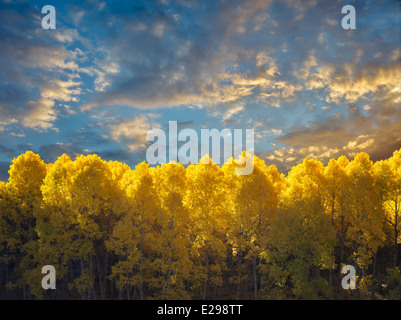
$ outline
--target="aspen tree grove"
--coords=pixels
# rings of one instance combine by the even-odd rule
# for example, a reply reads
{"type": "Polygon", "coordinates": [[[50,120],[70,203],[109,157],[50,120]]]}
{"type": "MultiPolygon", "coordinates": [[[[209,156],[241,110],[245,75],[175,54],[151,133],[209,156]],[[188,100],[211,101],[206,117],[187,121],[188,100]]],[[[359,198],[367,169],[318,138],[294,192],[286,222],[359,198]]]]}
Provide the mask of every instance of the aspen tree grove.
{"type": "Polygon", "coordinates": [[[143,161],[134,168],[116,161],[106,162],[96,155],[80,156],[74,160],[64,154],[53,163],[46,164],[37,154],[28,151],[14,159],[9,171],[9,180],[0,184],[0,297],[22,299],[299,299],[401,299],[400,244],[401,232],[401,149],[385,160],[373,162],[367,153],[358,153],[352,160],[342,156],[325,164],[315,159],[305,159],[284,174],[254,155],[254,171],[248,175],[237,175],[235,159],[219,166],[207,155],[199,163],[186,166],[173,162],[153,167],[143,161]],[[351,264],[356,270],[356,290],[344,290],[341,286],[341,267],[351,264]],[[57,290],[44,290],[41,285],[43,265],[53,265],[56,271],[57,290]]]}

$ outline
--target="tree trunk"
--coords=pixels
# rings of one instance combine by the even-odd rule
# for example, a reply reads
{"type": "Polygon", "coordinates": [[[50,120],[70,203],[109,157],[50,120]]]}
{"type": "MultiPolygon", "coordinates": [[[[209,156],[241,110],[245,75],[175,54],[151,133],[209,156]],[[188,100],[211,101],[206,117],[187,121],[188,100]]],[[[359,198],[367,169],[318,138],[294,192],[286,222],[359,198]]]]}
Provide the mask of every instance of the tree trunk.
{"type": "Polygon", "coordinates": [[[239,261],[238,262],[237,274],[238,280],[236,294],[236,300],[239,300],[240,298],[241,293],[242,275],[242,250],[240,249],[238,256],[239,261]]]}
{"type": "MultiPolygon", "coordinates": [[[[358,283],[360,279],[360,277],[358,277],[358,282],[355,278],[355,289],[353,291],[353,300],[357,300],[357,293],[358,287],[358,283]]],[[[355,272],[357,275],[357,267],[358,265],[355,257],[354,264],[355,272]]]]}
{"type": "MultiPolygon", "coordinates": [[[[90,276],[93,276],[94,272],[93,271],[93,257],[92,253],[89,253],[89,259],[88,257],[89,263],[89,272],[90,276]]],[[[91,300],[95,300],[95,295],[93,285],[91,286],[93,287],[88,288],[88,299],[91,300]]]]}
{"type": "Polygon", "coordinates": [[[213,299],[216,300],[217,298],[217,293],[218,287],[216,284],[214,287],[213,299]]]}
{"type": "Polygon", "coordinates": [[[134,286],[133,288],[132,295],[131,295],[133,300],[137,299],[136,298],[136,294],[137,286],[134,286]]]}
{"type": "MultiPolygon", "coordinates": [[[[84,269],[84,263],[82,259],[80,260],[81,272],[81,277],[84,269]]],[[[86,300],[87,296],[86,298],[85,290],[82,290],[82,294],[81,298],[82,300],[86,300]]]]}
{"type": "Polygon", "coordinates": [[[397,200],[395,200],[395,204],[394,227],[395,236],[394,243],[394,267],[397,267],[398,265],[398,233],[399,235],[398,226],[398,204],[397,200]]]}
{"type": "MultiPolygon", "coordinates": [[[[344,248],[345,236],[344,215],[343,208],[340,210],[342,211],[341,220],[341,230],[340,249],[340,262],[341,264],[344,260],[344,248]]],[[[339,282],[340,294],[340,299],[343,300],[344,298],[344,290],[342,287],[341,282],[339,282]]]]}
{"type": "MultiPolygon", "coordinates": [[[[107,298],[107,285],[108,279],[107,277],[109,265],[109,255],[108,250],[106,250],[105,263],[103,276],[104,282],[104,298],[107,298]]],[[[109,293],[111,292],[112,286],[110,286],[110,290],[109,293]]],[[[111,282],[110,280],[109,282],[111,282]]]]}
{"type": "MultiPolygon", "coordinates": [[[[127,279],[126,286],[127,300],[130,300],[130,291],[128,279],[129,279],[129,274],[127,269],[126,274],[127,279]]],[[[127,263],[128,265],[129,255],[128,251],[127,250],[126,257],[127,263]]]]}
{"type": "Polygon", "coordinates": [[[207,244],[206,249],[205,263],[206,267],[206,279],[204,283],[203,293],[202,300],[206,300],[207,290],[208,286],[209,274],[209,249],[207,244]]]}
{"type": "Polygon", "coordinates": [[[130,286],[128,282],[126,284],[126,288],[127,300],[131,300],[130,293],[130,286]]]}
{"type": "Polygon", "coordinates": [[[7,286],[9,279],[9,278],[9,250],[7,246],[6,253],[7,260],[6,263],[6,282],[5,280],[6,287],[5,285],[6,289],[6,296],[8,296],[8,286],[7,286]]]}
{"type": "Polygon", "coordinates": [[[105,298],[105,285],[103,275],[103,270],[101,267],[99,255],[98,253],[95,258],[96,259],[98,275],[98,279],[100,295],[100,300],[104,300],[105,298]]]}
{"type": "Polygon", "coordinates": [[[143,221],[143,217],[142,215],[141,222],[141,226],[140,233],[141,231],[140,240],[140,253],[141,255],[139,261],[139,273],[140,279],[139,290],[140,300],[143,300],[144,296],[143,289],[143,270],[142,272],[143,266],[143,250],[144,232],[143,221]]]}
{"type": "Polygon", "coordinates": [[[372,279],[371,296],[371,300],[375,300],[375,276],[376,270],[377,254],[377,250],[374,256],[373,268],[372,273],[372,279]]]}
{"type": "Polygon", "coordinates": [[[253,270],[254,286],[254,300],[257,300],[258,298],[258,283],[257,278],[256,261],[257,257],[255,256],[253,260],[253,270]]]}

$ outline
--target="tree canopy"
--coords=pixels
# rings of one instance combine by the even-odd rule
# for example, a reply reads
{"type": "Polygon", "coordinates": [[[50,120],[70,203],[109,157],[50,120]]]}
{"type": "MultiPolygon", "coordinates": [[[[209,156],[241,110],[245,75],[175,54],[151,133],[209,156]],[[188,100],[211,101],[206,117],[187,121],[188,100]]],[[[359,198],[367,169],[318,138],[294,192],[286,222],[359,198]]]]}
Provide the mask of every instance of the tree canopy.
{"type": "Polygon", "coordinates": [[[401,151],[396,151],[391,158],[375,162],[365,153],[359,153],[351,160],[344,156],[329,161],[326,165],[315,159],[305,159],[285,175],[256,156],[252,158],[254,169],[250,175],[237,175],[236,170],[240,165],[233,159],[219,167],[208,155],[187,167],[173,162],[152,167],[144,161],[133,168],[117,161],[105,161],[95,154],[78,157],[74,160],[64,154],[53,163],[46,164],[37,154],[29,151],[14,159],[9,172],[9,180],[0,184],[0,296],[24,299],[238,299],[337,299],[352,298],[373,299],[377,297],[401,298],[401,286],[399,244],[401,239],[401,151]],[[348,291],[341,288],[341,267],[351,264],[357,271],[357,289],[348,291]],[[44,290],[41,286],[43,265],[54,265],[57,276],[57,290],[44,290]]]}

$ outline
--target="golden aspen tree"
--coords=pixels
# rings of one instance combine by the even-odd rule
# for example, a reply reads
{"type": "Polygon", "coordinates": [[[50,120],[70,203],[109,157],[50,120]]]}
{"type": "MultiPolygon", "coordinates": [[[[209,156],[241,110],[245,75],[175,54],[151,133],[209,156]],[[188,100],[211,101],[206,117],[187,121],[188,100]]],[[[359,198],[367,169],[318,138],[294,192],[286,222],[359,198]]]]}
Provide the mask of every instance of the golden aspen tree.
{"type": "Polygon", "coordinates": [[[226,239],[227,221],[225,215],[223,202],[225,197],[225,187],[224,174],[221,168],[217,165],[213,163],[209,155],[205,155],[196,165],[192,164],[186,168],[188,184],[188,190],[185,199],[185,203],[190,213],[190,219],[191,259],[194,264],[192,286],[192,290],[195,296],[201,297],[203,300],[209,297],[210,286],[214,287],[215,292],[223,284],[222,275],[225,268],[225,259],[227,255],[226,239]]]}
{"type": "MultiPolygon", "coordinates": [[[[400,284],[399,253],[399,244],[401,236],[401,223],[400,219],[401,209],[401,149],[394,152],[392,156],[388,159],[374,163],[374,168],[376,176],[376,185],[379,192],[382,206],[384,211],[385,219],[384,232],[386,236],[386,246],[390,249],[389,251],[393,256],[389,259],[393,262],[386,268],[389,287],[389,295],[390,299],[401,298],[400,284]]],[[[372,274],[372,283],[371,298],[375,299],[375,273],[372,274]]]]}
{"type": "Polygon", "coordinates": [[[186,285],[189,280],[190,272],[192,268],[189,256],[189,217],[187,209],[183,206],[183,200],[186,190],[186,169],[179,163],[169,163],[163,164],[152,171],[154,181],[161,211],[160,219],[161,231],[155,243],[155,250],[156,258],[153,262],[153,286],[155,293],[155,297],[159,299],[188,299],[190,296],[186,289],[186,285]]]}
{"type": "Polygon", "coordinates": [[[81,156],[74,161],[64,154],[55,163],[50,169],[42,187],[43,197],[43,206],[39,213],[41,224],[38,230],[43,246],[47,247],[47,259],[53,256],[53,260],[62,261],[60,277],[64,275],[68,268],[65,264],[79,265],[74,268],[80,270],[80,276],[72,276],[73,280],[69,285],[71,289],[75,288],[81,295],[82,299],[89,299],[96,298],[94,287],[97,272],[97,278],[99,282],[99,292],[101,300],[105,298],[105,275],[107,268],[107,251],[104,243],[107,239],[117,218],[113,210],[113,200],[118,189],[115,183],[113,184],[112,175],[108,164],[95,155],[81,156]]]}
{"type": "Polygon", "coordinates": [[[331,215],[332,224],[336,224],[334,222],[342,217],[344,204],[347,197],[349,193],[349,181],[346,169],[350,161],[344,156],[342,156],[336,160],[337,159],[331,159],[326,167],[324,172],[326,183],[325,187],[326,193],[327,209],[327,213],[331,215]]]}
{"type": "Polygon", "coordinates": [[[107,261],[108,253],[105,244],[111,234],[114,224],[118,221],[119,216],[114,210],[113,201],[119,193],[118,185],[113,181],[110,166],[96,154],[85,156],[81,155],[74,162],[75,169],[73,174],[71,187],[73,196],[71,206],[75,213],[80,227],[81,237],[89,239],[92,244],[86,259],[81,259],[84,266],[83,272],[87,275],[83,278],[87,291],[87,298],[94,298],[95,292],[93,286],[93,282],[95,278],[95,271],[96,269],[99,282],[101,299],[105,299],[105,279],[103,275],[107,269],[107,261]]]}
{"type": "MultiPolygon", "coordinates": [[[[350,264],[357,269],[357,290],[353,290],[354,296],[368,297],[369,286],[371,299],[375,298],[375,282],[386,276],[389,298],[400,298],[400,278],[399,264],[401,180],[401,149],[388,159],[373,163],[367,153],[358,153],[351,162],[344,156],[329,161],[326,167],[319,161],[306,159],[292,168],[286,177],[257,157],[243,152],[239,159],[231,159],[220,168],[207,154],[198,163],[185,168],[179,163],[169,163],[153,168],[144,162],[131,169],[126,164],[116,161],[104,161],[96,155],[81,156],[72,161],[65,153],[52,164],[46,164],[34,152],[27,152],[13,160],[8,183],[0,182],[0,284],[2,296],[45,299],[80,297],[84,299],[115,297],[115,287],[120,298],[135,299],[217,299],[220,288],[227,282],[236,285],[232,295],[238,299],[251,298],[300,298],[304,299],[333,298],[335,283],[340,283],[342,265],[350,264]],[[44,290],[41,285],[43,265],[55,266],[57,278],[57,290],[44,290]],[[241,158],[252,161],[254,171],[248,175],[239,175],[237,169],[245,166],[241,158]],[[391,259],[379,260],[387,254],[391,259]]],[[[340,288],[340,298],[346,292],[340,288]]]]}
{"type": "Polygon", "coordinates": [[[7,220],[8,200],[7,190],[6,186],[4,182],[0,181],[0,288],[4,288],[6,290],[6,294],[8,293],[7,288],[9,268],[9,258],[7,244],[7,235],[11,234],[10,226],[7,220]]]}
{"type": "Polygon", "coordinates": [[[2,217],[4,216],[7,209],[7,189],[5,183],[6,182],[0,181],[0,253],[1,251],[2,253],[5,248],[6,240],[5,236],[7,233],[7,228],[8,228],[6,220],[2,217]]]}
{"type": "Polygon", "coordinates": [[[235,295],[237,300],[241,298],[243,294],[243,285],[248,278],[249,269],[244,265],[243,260],[244,253],[248,251],[249,241],[245,233],[244,226],[245,222],[243,218],[242,209],[241,211],[239,192],[242,181],[241,176],[237,174],[236,170],[238,166],[235,159],[231,158],[221,167],[225,176],[225,181],[226,195],[224,201],[226,215],[229,222],[227,233],[227,242],[231,254],[230,257],[232,260],[232,272],[229,281],[236,286],[236,293],[235,295]]]}
{"type": "Polygon", "coordinates": [[[401,150],[399,150],[394,152],[392,157],[388,160],[391,170],[391,177],[389,185],[389,191],[386,198],[385,207],[388,213],[390,211],[390,223],[393,227],[394,233],[394,264],[399,265],[399,254],[398,252],[399,248],[401,225],[400,219],[401,211],[401,150]]]}
{"type": "Polygon", "coordinates": [[[160,211],[158,207],[157,197],[150,168],[148,164],[142,162],[136,166],[134,170],[127,171],[122,178],[121,185],[126,192],[127,200],[125,212],[122,214],[121,219],[114,228],[110,238],[107,242],[108,248],[117,254],[121,260],[112,267],[112,273],[110,277],[116,282],[117,286],[121,289],[125,286],[127,293],[127,299],[135,298],[136,290],[139,289],[139,297],[142,301],[145,297],[145,285],[147,285],[150,279],[151,272],[150,268],[152,259],[153,247],[158,229],[157,215],[160,211]],[[133,294],[131,288],[135,288],[133,294]]]}
{"type": "MultiPolygon", "coordinates": [[[[234,199],[231,202],[231,212],[229,233],[228,240],[232,247],[233,256],[237,261],[237,272],[233,279],[237,286],[237,300],[241,295],[241,283],[248,279],[249,274],[247,270],[253,269],[254,300],[258,298],[258,259],[261,248],[260,238],[264,236],[268,229],[269,221],[279,203],[281,190],[284,183],[284,178],[278,172],[274,166],[267,167],[264,161],[255,156],[250,160],[254,162],[254,171],[249,175],[237,175],[235,170],[236,162],[231,158],[231,164],[224,164],[223,170],[227,176],[226,181],[236,181],[229,190],[229,197],[234,195],[234,199]]],[[[244,153],[240,156],[246,158],[250,156],[244,153]]]]}
{"type": "Polygon", "coordinates": [[[122,185],[124,176],[127,172],[131,172],[131,169],[127,164],[116,161],[110,161],[107,163],[110,171],[111,176],[110,178],[113,184],[113,186],[117,186],[119,190],[113,190],[121,193],[118,195],[124,195],[126,194],[126,190],[124,190],[124,186],[122,185]]]}
{"type": "MultiPolygon", "coordinates": [[[[83,262],[91,252],[93,245],[90,239],[83,234],[78,219],[78,214],[75,210],[74,201],[76,196],[73,191],[73,178],[76,171],[76,166],[69,156],[62,154],[49,169],[41,187],[43,197],[41,208],[36,211],[37,223],[37,231],[39,239],[39,248],[38,255],[42,266],[49,264],[54,266],[57,271],[56,275],[58,280],[64,281],[65,286],[64,291],[68,291],[75,287],[84,299],[87,288],[92,286],[89,274],[83,267],[83,262]]],[[[37,291],[38,296],[43,296],[43,292],[40,287],[37,291]]]]}
{"type": "Polygon", "coordinates": [[[276,219],[272,221],[269,232],[265,238],[265,251],[261,253],[264,263],[263,270],[265,275],[264,282],[265,286],[264,291],[265,297],[276,298],[282,298],[284,291],[290,289],[293,295],[299,298],[314,299],[328,295],[329,286],[321,274],[321,270],[333,269],[334,261],[334,246],[336,242],[334,229],[331,223],[331,217],[325,213],[324,200],[324,190],[325,186],[324,167],[322,163],[316,160],[305,160],[290,170],[287,180],[287,187],[283,194],[283,199],[281,207],[276,219]]]}
{"type": "Polygon", "coordinates": [[[35,227],[36,227],[36,220],[34,216],[34,211],[40,204],[42,195],[40,187],[46,174],[46,165],[40,158],[40,156],[30,151],[28,151],[14,159],[9,171],[9,181],[6,186],[8,196],[7,203],[7,209],[4,214],[9,226],[10,233],[6,235],[7,254],[10,262],[14,262],[15,266],[13,271],[14,277],[9,284],[10,287],[19,288],[23,288],[23,299],[30,299],[30,288],[28,284],[31,274],[31,270],[35,268],[36,264],[34,258],[34,249],[37,238],[35,227]]]}
{"type": "MultiPolygon", "coordinates": [[[[331,216],[331,222],[336,230],[338,245],[338,251],[336,257],[338,260],[337,267],[335,275],[341,275],[341,269],[345,260],[345,247],[347,231],[350,221],[349,222],[350,211],[347,205],[350,192],[350,188],[351,182],[346,170],[349,163],[349,160],[344,156],[342,156],[337,159],[331,159],[325,169],[324,174],[326,182],[325,187],[325,201],[326,213],[331,216]]],[[[333,300],[333,268],[329,272],[330,293],[329,297],[333,300]]],[[[337,282],[340,289],[340,294],[342,298],[343,292],[340,281],[336,276],[335,281],[337,282]]]]}
{"type": "MultiPolygon", "coordinates": [[[[384,213],[381,205],[380,192],[377,187],[373,163],[370,159],[368,154],[359,152],[347,167],[347,171],[350,178],[351,184],[349,201],[347,205],[350,210],[350,224],[348,231],[347,243],[352,251],[352,264],[361,273],[356,282],[358,288],[359,285],[360,292],[364,292],[369,287],[372,276],[367,274],[368,267],[373,263],[373,275],[375,272],[376,256],[378,248],[383,245],[384,239],[384,233],[383,229],[384,221],[384,213]]],[[[357,291],[355,290],[355,298],[357,291]]]]}
{"type": "MultiPolygon", "coordinates": [[[[109,239],[109,237],[112,233],[116,225],[121,219],[122,214],[126,213],[127,203],[126,194],[122,185],[122,181],[125,174],[131,170],[127,164],[116,161],[109,161],[108,164],[111,174],[111,186],[113,191],[110,200],[110,207],[113,219],[109,219],[109,222],[105,231],[106,238],[109,239]]],[[[101,289],[101,296],[105,297],[106,291],[106,282],[111,281],[108,277],[111,271],[111,267],[116,261],[117,257],[107,248],[107,239],[103,245],[105,245],[103,259],[97,259],[97,263],[99,272],[98,276],[99,278],[99,286],[101,289]]],[[[110,282],[111,286],[112,282],[110,282]]]]}
{"type": "Polygon", "coordinates": [[[118,258],[116,263],[112,265],[110,277],[120,291],[120,294],[125,288],[128,301],[133,298],[131,287],[137,287],[142,286],[143,280],[137,271],[140,259],[143,259],[142,254],[139,250],[141,242],[141,235],[138,223],[131,211],[122,217],[122,218],[115,226],[110,238],[106,243],[107,246],[118,258]]]}
{"type": "Polygon", "coordinates": [[[385,210],[386,220],[391,229],[390,239],[393,249],[393,267],[397,267],[399,263],[399,244],[401,236],[401,217],[400,219],[401,211],[401,150],[394,152],[392,157],[388,159],[376,162],[374,165],[375,172],[377,177],[377,185],[379,189],[384,208],[385,210]]]}

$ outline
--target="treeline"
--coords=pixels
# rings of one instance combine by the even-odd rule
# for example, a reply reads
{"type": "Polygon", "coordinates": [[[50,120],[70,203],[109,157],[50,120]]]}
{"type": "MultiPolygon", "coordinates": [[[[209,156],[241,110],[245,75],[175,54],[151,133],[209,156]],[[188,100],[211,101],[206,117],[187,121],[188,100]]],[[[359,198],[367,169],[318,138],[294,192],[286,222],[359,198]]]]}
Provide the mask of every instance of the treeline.
{"type": "Polygon", "coordinates": [[[245,156],[255,164],[251,175],[236,175],[236,161],[218,166],[207,156],[204,162],[184,168],[180,163],[164,164],[154,168],[143,162],[132,169],[120,162],[106,162],[96,155],[80,156],[74,161],[64,154],[54,163],[46,164],[35,154],[29,151],[15,159],[10,167],[8,183],[0,183],[0,299],[226,299],[366,299],[383,298],[399,299],[401,295],[400,259],[399,255],[401,190],[401,149],[387,160],[372,162],[367,153],[358,153],[352,161],[343,156],[324,165],[320,161],[307,159],[292,168],[286,176],[257,157],[245,156]],[[46,265],[54,265],[57,277],[56,290],[42,290],[42,267],[46,265]],[[341,286],[343,265],[352,265],[356,270],[356,290],[344,290],[341,286]]]}

